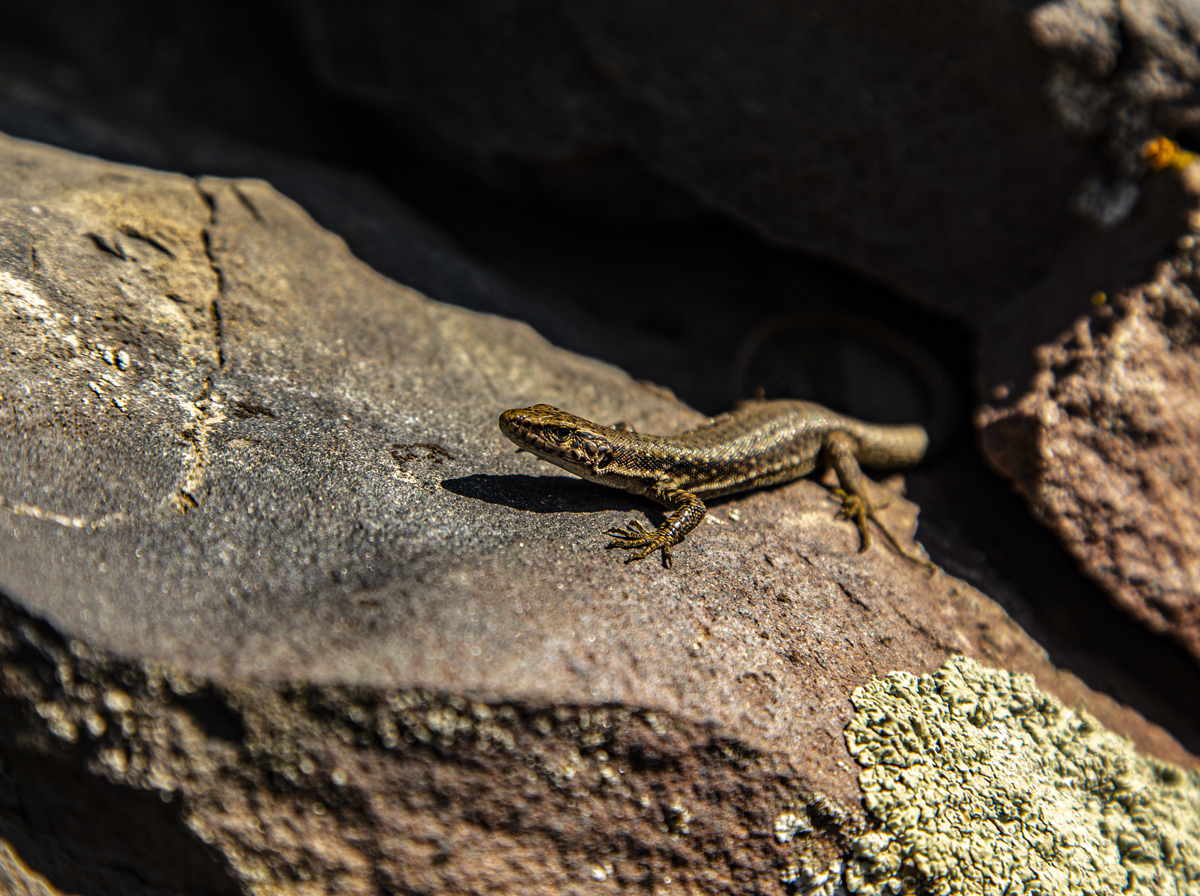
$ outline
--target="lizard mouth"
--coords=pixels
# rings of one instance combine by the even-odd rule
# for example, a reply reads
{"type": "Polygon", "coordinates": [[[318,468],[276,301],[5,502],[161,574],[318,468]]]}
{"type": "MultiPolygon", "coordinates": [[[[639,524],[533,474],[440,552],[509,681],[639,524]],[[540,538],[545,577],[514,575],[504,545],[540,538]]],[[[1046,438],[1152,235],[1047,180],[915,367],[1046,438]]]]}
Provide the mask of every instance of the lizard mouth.
{"type": "Polygon", "coordinates": [[[547,435],[549,425],[532,418],[526,409],[512,409],[500,414],[499,427],[509,439],[521,447],[547,459],[561,459],[586,467],[602,466],[606,460],[608,446],[603,446],[593,439],[585,438],[578,434],[565,443],[547,435]]]}
{"type": "Polygon", "coordinates": [[[499,418],[499,427],[506,436],[521,447],[542,455],[569,457],[568,450],[565,446],[554,442],[545,436],[543,427],[536,423],[521,408],[504,411],[499,418]]]}
{"type": "Polygon", "coordinates": [[[513,441],[524,447],[529,446],[535,446],[539,447],[548,446],[548,442],[542,438],[528,416],[520,408],[504,411],[500,416],[499,423],[500,430],[513,441]]]}

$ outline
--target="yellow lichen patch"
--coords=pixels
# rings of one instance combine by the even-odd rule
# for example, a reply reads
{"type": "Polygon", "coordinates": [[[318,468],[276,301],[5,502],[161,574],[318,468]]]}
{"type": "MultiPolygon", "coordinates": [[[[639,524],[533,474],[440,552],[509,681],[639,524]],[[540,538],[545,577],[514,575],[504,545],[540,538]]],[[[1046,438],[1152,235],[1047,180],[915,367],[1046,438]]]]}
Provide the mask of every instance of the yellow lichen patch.
{"type": "Polygon", "coordinates": [[[1161,136],[1143,144],[1141,148],[1141,154],[1147,161],[1152,170],[1158,171],[1170,168],[1182,170],[1196,160],[1197,155],[1180,147],[1178,143],[1165,137],[1161,136]]]}
{"type": "Polygon", "coordinates": [[[955,656],[934,673],[920,677],[897,671],[857,689],[851,698],[857,713],[845,731],[850,752],[865,768],[859,776],[866,806],[881,828],[856,840],[844,873],[844,888],[852,893],[887,894],[916,891],[934,894],[1200,894],[1200,775],[1137,754],[1130,742],[1108,731],[1084,711],[1073,711],[1037,688],[1031,676],[989,669],[970,659],[955,656]]]}

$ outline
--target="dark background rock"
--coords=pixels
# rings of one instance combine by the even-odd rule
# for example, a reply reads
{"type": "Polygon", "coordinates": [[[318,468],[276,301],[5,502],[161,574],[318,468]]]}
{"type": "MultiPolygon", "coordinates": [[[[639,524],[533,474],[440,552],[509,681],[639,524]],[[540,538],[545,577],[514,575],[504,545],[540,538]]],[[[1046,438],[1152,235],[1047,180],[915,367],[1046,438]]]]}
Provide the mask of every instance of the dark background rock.
{"type": "MultiPolygon", "coordinates": [[[[884,12],[855,4],[700,11],[665,3],[604,7],[513,2],[426,8],[419,4],[338,5],[317,2],[180,5],[167,11],[141,0],[96,7],[58,0],[4,9],[7,66],[22,101],[66,97],[92,121],[33,121],[10,109],[7,130],[65,145],[175,170],[263,173],[262,160],[236,160],[227,146],[214,154],[196,150],[199,129],[367,170],[484,259],[594,320],[602,343],[619,343],[612,320],[595,309],[644,278],[660,276],[665,254],[709,240],[728,252],[737,232],[712,220],[738,221],[754,238],[851,265],[905,296],[974,325],[984,385],[1020,389],[1033,370],[1032,347],[1055,339],[1086,306],[1091,293],[1139,283],[1184,226],[1175,194],[1161,189],[1140,194],[1138,145],[1164,126],[1185,130],[1192,108],[1182,96],[1192,68],[1186,14],[1164,9],[1165,28],[1147,3],[1099,12],[1063,2],[1030,11],[1019,3],[931,4],[884,12]],[[555,252],[528,248],[550,240],[575,277],[551,267],[555,252]],[[1095,215],[1076,212],[1082,197],[1094,195],[1095,215]],[[588,253],[588,236],[608,244],[588,253]],[[597,218],[620,225],[597,231],[597,218]],[[516,216],[525,226],[497,227],[516,216]]],[[[775,292],[786,310],[822,303],[737,273],[725,280],[691,282],[672,276],[675,293],[660,287],[635,328],[662,346],[723,332],[732,294],[775,292]],[[682,308],[698,319],[680,332],[682,308]]],[[[679,350],[660,370],[679,376],[679,350]]],[[[646,365],[644,339],[627,356],[646,365]]],[[[577,342],[582,327],[559,326],[577,342]]],[[[694,384],[704,402],[724,403],[694,384]]]]}
{"type": "MultiPolygon", "coordinates": [[[[1186,228],[1187,201],[1166,174],[1145,182],[1129,217],[1107,233],[1061,209],[1062,192],[1097,177],[1115,191],[1141,130],[1113,130],[1130,104],[1162,113],[1163,81],[1131,99],[1105,100],[1093,131],[1043,135],[1049,156],[1009,146],[1005,162],[1023,175],[996,188],[987,128],[959,116],[943,157],[935,140],[915,154],[895,151],[893,127],[878,142],[859,137],[874,113],[844,79],[846,109],[856,113],[852,153],[824,155],[824,161],[915,159],[988,182],[984,209],[1003,195],[1004,221],[985,223],[986,243],[962,256],[963,208],[977,209],[984,187],[968,202],[886,207],[921,211],[922,228],[870,217],[881,187],[849,211],[860,225],[932,247],[898,274],[890,251],[831,227],[818,236],[842,242],[828,254],[857,263],[873,280],[790,250],[767,221],[796,222],[826,190],[798,191],[805,203],[785,210],[760,174],[737,186],[737,165],[698,168],[684,150],[706,144],[649,128],[644,108],[622,120],[622,109],[569,134],[583,149],[564,155],[477,152],[453,141],[458,81],[428,95],[435,112],[395,102],[395,93],[347,91],[344,48],[362,32],[320,7],[263,3],[196,6],[50,4],[4,6],[0,61],[0,129],[111,158],[191,173],[263,176],[297,200],[381,272],[445,301],[530,321],[555,343],[618,364],[637,376],[665,384],[702,412],[716,412],[757,385],[813,397],[873,419],[929,418],[931,401],[912,358],[932,359],[959,388],[957,420],[941,457],[909,477],[909,492],[923,507],[921,537],[939,562],[996,598],[1060,665],[1166,726],[1194,750],[1200,745],[1200,678],[1185,654],[1106,608],[1102,594],[979,461],[963,431],[975,379],[1019,397],[1037,344],[1050,341],[1090,306],[1091,293],[1140,282],[1186,228]],[[1012,220],[1024,213],[1054,232],[1049,245],[1001,259],[997,246],[1025,245],[1012,220]],[[1076,153],[1078,179],[1045,192],[1005,193],[1059,169],[1063,152],[1076,153]],[[688,162],[677,169],[646,161],[645,134],[688,162]],[[980,289],[916,287],[920,277],[974,278],[980,289]],[[891,336],[883,341],[829,318],[869,320],[891,336]],[[736,192],[738,223],[727,219],[732,203],[714,197],[705,180],[736,192]],[[595,128],[615,123],[622,139],[594,144],[595,128]],[[1052,266],[1027,275],[1026,262],[1049,250],[1052,266]],[[816,363],[781,357],[792,342],[816,363]],[[953,253],[936,239],[938,222],[955,241],[953,253]],[[737,362],[749,344],[759,348],[749,366],[737,362]],[[988,265],[1006,267],[994,284],[988,265]],[[954,319],[929,309],[956,309],[954,319]]],[[[1034,68],[1052,80],[1082,61],[1049,39],[1041,18],[1031,33],[1058,56],[1029,49],[1013,8],[976,8],[996,20],[1026,80],[989,79],[990,86],[1022,85],[1009,112],[1037,106],[1022,90],[1041,89],[1034,68]]],[[[1126,56],[1145,70],[1162,54],[1126,22],[1126,56]]],[[[1061,126],[1062,104],[1046,113],[1012,115],[1013,129],[1061,126]]],[[[507,132],[538,147],[552,121],[514,122],[507,132]]],[[[152,481],[190,451],[187,436],[172,457],[144,458],[152,481]]],[[[447,52],[430,39],[409,60],[435,67],[447,52]]],[[[859,168],[836,182],[850,199],[871,184],[859,168]]],[[[723,127],[718,97],[691,126],[723,127]]],[[[768,127],[785,128],[803,117],[768,109],[768,127]]],[[[810,117],[804,152],[828,149],[810,117]]],[[[138,481],[100,483],[117,495],[138,493],[138,481]]],[[[631,416],[632,397],[611,407],[612,418],[631,416]]],[[[195,370],[176,387],[200,396],[195,370]]],[[[791,57],[770,76],[799,77],[791,57]]],[[[441,43],[461,45],[472,32],[464,18],[462,32],[441,43]]],[[[490,112],[501,119],[515,107],[495,102],[490,112]]],[[[497,62],[494,54],[471,61],[476,70],[497,62]]],[[[319,433],[328,407],[311,411],[319,433]]],[[[647,32],[631,35],[630,47],[645,46],[647,32]]],[[[794,150],[785,132],[776,130],[777,145],[794,150]]],[[[20,227],[3,245],[23,247],[20,227]]],[[[562,42],[568,57],[583,44],[562,42]]],[[[160,619],[134,620],[152,630],[160,619]]]]}

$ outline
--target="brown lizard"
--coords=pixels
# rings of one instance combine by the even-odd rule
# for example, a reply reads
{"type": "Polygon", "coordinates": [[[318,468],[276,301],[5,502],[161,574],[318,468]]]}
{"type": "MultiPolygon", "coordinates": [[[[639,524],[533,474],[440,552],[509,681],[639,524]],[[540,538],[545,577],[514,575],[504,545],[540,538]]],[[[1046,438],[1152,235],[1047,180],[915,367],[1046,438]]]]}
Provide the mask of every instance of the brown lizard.
{"type": "Polygon", "coordinates": [[[867,424],[807,401],[753,399],[689,432],[667,437],[639,434],[624,426],[605,427],[544,404],[504,411],[499,418],[500,430],[518,446],[585,479],[644,496],[674,510],[653,532],[635,520],[605,532],[613,538],[607,547],[632,551],[626,562],[643,559],[660,550],[664,567],[671,568],[671,551],[705,518],[705,499],[786,482],[810,474],[820,463],[835,470],[840,487],[833,492],[842,500],[841,516],[853,520],[859,529],[862,551],[871,544],[867,521],[872,519],[899,554],[934,571],[932,563],[906,550],[879,519],[868,492],[868,480],[858,464],[888,468],[912,465],[922,458],[929,442],[925,430],[919,425],[892,426],[867,424]]]}

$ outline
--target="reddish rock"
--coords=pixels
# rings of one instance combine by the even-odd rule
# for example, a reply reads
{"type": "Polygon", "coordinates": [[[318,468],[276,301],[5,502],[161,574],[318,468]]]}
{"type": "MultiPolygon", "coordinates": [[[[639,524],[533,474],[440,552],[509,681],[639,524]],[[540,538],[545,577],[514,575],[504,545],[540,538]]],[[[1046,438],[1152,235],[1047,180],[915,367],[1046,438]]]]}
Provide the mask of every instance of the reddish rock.
{"type": "Polygon", "coordinates": [[[1120,606],[1156,631],[1170,633],[1200,661],[1200,441],[1200,305],[1194,293],[1199,257],[1194,236],[1181,238],[1179,254],[1161,265],[1154,280],[1120,294],[1091,315],[1082,317],[1059,340],[1037,351],[1038,370],[1028,391],[1007,407],[985,407],[979,416],[985,451],[996,468],[1012,479],[1042,519],[1120,606]]]}

